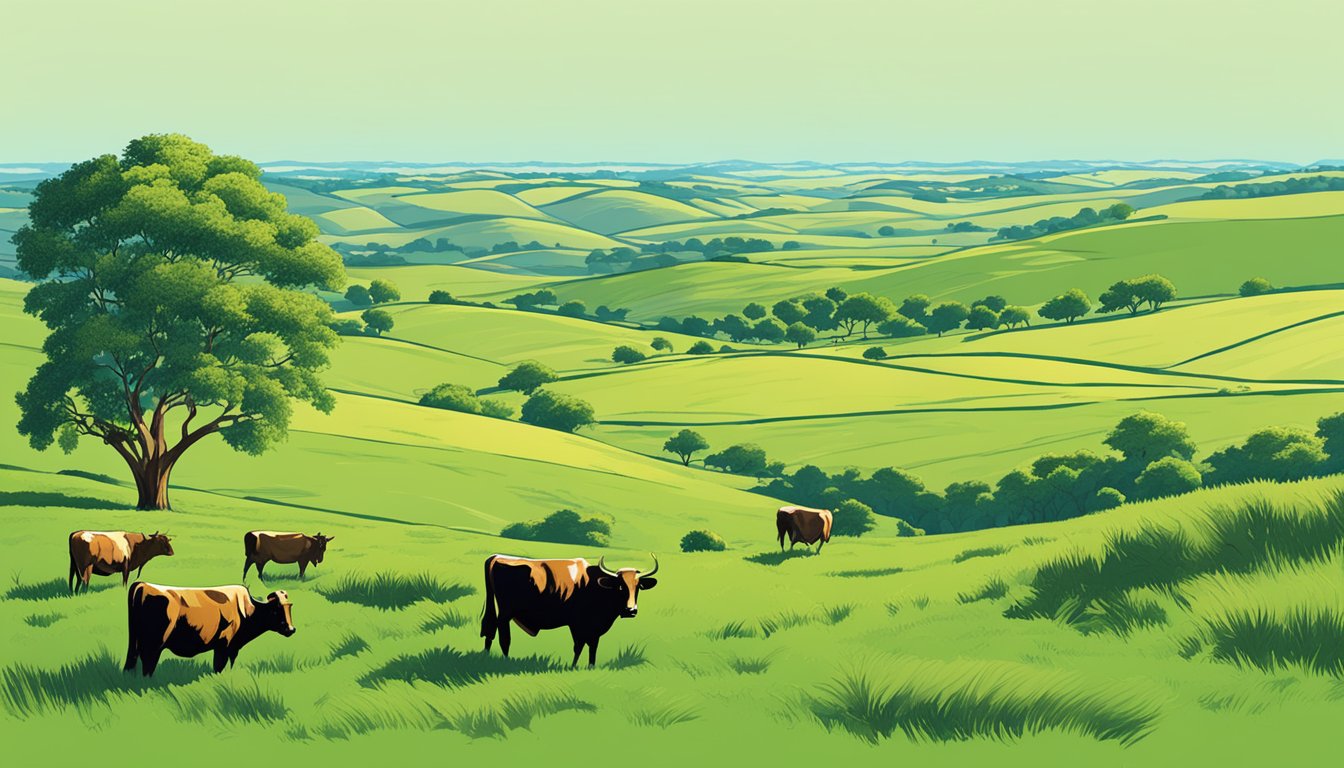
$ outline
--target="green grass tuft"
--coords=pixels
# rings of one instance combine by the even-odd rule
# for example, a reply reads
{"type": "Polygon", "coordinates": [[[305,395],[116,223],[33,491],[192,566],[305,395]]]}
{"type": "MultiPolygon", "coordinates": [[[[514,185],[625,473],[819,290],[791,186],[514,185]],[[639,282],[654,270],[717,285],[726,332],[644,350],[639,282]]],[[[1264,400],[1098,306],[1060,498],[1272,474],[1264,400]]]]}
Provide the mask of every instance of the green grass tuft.
{"type": "Polygon", "coordinates": [[[1001,577],[994,577],[973,592],[958,594],[958,602],[966,604],[984,600],[996,600],[1005,597],[1009,590],[1009,585],[1001,577]]]}
{"type": "Polygon", "coordinates": [[[758,636],[756,629],[743,621],[731,622],[719,628],[708,633],[709,638],[720,640],[739,638],[753,638],[758,636]]]}
{"type": "Polygon", "coordinates": [[[614,669],[624,669],[639,666],[647,663],[644,645],[627,645],[618,650],[616,654],[604,662],[603,666],[614,669]]]}
{"type": "Polygon", "coordinates": [[[24,619],[25,623],[32,627],[43,628],[51,626],[64,617],[64,614],[57,612],[31,614],[24,619]]]}
{"type": "Polygon", "coordinates": [[[483,651],[467,653],[448,647],[431,649],[418,654],[395,657],[385,665],[368,673],[358,680],[364,687],[375,687],[381,682],[391,680],[410,681],[419,680],[442,686],[458,687],[496,677],[518,675],[536,675],[563,671],[568,668],[555,658],[535,655],[507,657],[483,651]]]}
{"type": "Polygon", "coordinates": [[[175,704],[182,719],[200,722],[213,718],[230,723],[263,723],[284,720],[289,712],[281,696],[269,690],[262,689],[258,681],[254,680],[250,683],[225,682],[215,687],[203,689],[187,688],[179,690],[170,690],[165,693],[175,704]]]}
{"type": "Polygon", "coordinates": [[[699,712],[689,705],[678,701],[669,701],[657,705],[642,707],[631,712],[629,717],[632,723],[640,726],[664,728],[698,719],[699,712]]]}
{"type": "Polygon", "coordinates": [[[88,592],[82,591],[77,595],[71,594],[68,581],[57,579],[27,584],[20,583],[17,576],[11,577],[12,586],[5,591],[4,599],[9,600],[40,601],[73,597],[81,597],[94,592],[99,592],[113,588],[117,586],[111,581],[92,579],[88,592]]]}
{"type": "Polygon", "coordinates": [[[356,656],[360,653],[370,648],[369,643],[361,636],[353,632],[348,632],[339,640],[332,644],[329,659],[333,661],[348,656],[356,656]]]}
{"type": "Polygon", "coordinates": [[[446,627],[455,628],[461,628],[475,621],[475,617],[470,616],[455,609],[449,608],[438,610],[430,614],[426,620],[421,623],[420,630],[427,633],[432,633],[446,627]]]}
{"type": "Polygon", "coordinates": [[[475,593],[475,588],[469,585],[448,583],[428,573],[407,575],[390,573],[379,573],[374,575],[356,574],[344,574],[334,585],[318,588],[319,592],[334,602],[347,602],[385,610],[405,608],[424,599],[441,603],[450,602],[475,593]]]}
{"type": "Polygon", "coordinates": [[[1013,547],[1009,546],[1002,546],[996,545],[992,546],[966,549],[954,556],[953,561],[959,563],[974,558],[991,557],[1006,553],[1013,547]]]}
{"type": "Polygon", "coordinates": [[[740,675],[755,674],[762,674],[769,670],[773,660],[768,656],[754,657],[732,656],[727,659],[728,667],[740,675]]]}
{"type": "Polygon", "coordinates": [[[777,566],[791,559],[802,558],[813,556],[817,553],[809,549],[794,549],[785,551],[769,551],[743,557],[748,562],[770,566],[777,566]]]}
{"type": "Polygon", "coordinates": [[[172,659],[163,659],[153,678],[145,678],[138,672],[123,672],[120,660],[105,649],[53,670],[20,663],[0,669],[0,698],[6,711],[17,717],[24,718],[48,711],[106,703],[114,697],[143,695],[147,692],[190,683],[210,673],[209,666],[172,659]]]}
{"type": "Polygon", "coordinates": [[[900,567],[888,567],[882,568],[858,569],[832,572],[827,575],[843,578],[861,578],[878,577],[897,574],[905,571],[905,569],[900,567]]]}

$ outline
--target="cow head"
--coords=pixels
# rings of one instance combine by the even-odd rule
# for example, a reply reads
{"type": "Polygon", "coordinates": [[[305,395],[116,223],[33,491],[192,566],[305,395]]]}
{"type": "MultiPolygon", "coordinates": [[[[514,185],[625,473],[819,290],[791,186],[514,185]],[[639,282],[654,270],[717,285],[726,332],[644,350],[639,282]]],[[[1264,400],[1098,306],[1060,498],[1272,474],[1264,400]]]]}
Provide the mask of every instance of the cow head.
{"type": "Polygon", "coordinates": [[[171,556],[174,554],[169,535],[157,531],[148,536],[142,545],[146,547],[148,552],[152,555],[158,555],[171,556]]]}
{"type": "Polygon", "coordinates": [[[313,556],[312,562],[320,564],[323,560],[327,545],[330,541],[334,540],[334,536],[324,536],[320,532],[314,536],[308,538],[313,546],[312,554],[313,556]]]}
{"type": "Polygon", "coordinates": [[[655,565],[651,571],[644,573],[632,568],[624,568],[613,572],[605,567],[604,558],[600,559],[598,566],[602,574],[597,580],[597,586],[610,592],[620,602],[619,618],[634,618],[638,612],[637,598],[639,590],[643,589],[647,590],[655,587],[658,581],[651,576],[659,569],[656,556],[651,556],[655,565]]]}
{"type": "Polygon", "coordinates": [[[292,636],[296,631],[292,621],[291,604],[285,591],[280,590],[270,593],[267,597],[267,606],[265,630],[272,630],[286,637],[292,636]]]}

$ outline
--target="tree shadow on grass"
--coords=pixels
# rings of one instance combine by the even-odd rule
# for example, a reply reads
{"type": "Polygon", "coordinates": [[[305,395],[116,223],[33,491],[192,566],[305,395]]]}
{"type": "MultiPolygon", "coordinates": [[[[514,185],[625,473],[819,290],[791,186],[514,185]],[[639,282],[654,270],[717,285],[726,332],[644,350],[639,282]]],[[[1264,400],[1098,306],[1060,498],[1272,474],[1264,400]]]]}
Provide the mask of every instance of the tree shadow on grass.
{"type": "MultiPolygon", "coordinates": [[[[4,599],[9,600],[42,601],[71,596],[68,580],[54,579],[46,581],[24,584],[20,583],[15,579],[14,584],[4,594],[4,599]]],[[[111,581],[91,581],[89,592],[97,592],[115,588],[116,584],[111,581]]]]}
{"type": "Polygon", "coordinates": [[[130,505],[118,504],[106,500],[83,496],[76,496],[55,492],[10,491],[0,493],[0,506],[49,507],[65,507],[81,509],[120,510],[130,510],[130,505]]]}
{"type": "Polygon", "coordinates": [[[0,699],[8,711],[22,718],[65,707],[104,703],[117,694],[142,695],[150,691],[194,682],[209,673],[207,665],[166,658],[159,666],[154,677],[146,679],[138,671],[126,672],[121,669],[121,661],[104,648],[96,653],[55,669],[48,669],[26,664],[16,664],[0,669],[0,699]]]}
{"type": "Polygon", "coordinates": [[[376,687],[379,683],[390,680],[409,681],[419,680],[442,686],[457,687],[483,681],[493,677],[521,675],[536,675],[564,671],[568,668],[558,659],[539,655],[507,657],[484,651],[464,652],[448,647],[430,650],[417,654],[396,657],[382,667],[373,670],[358,680],[363,687],[376,687]]]}
{"type": "Polygon", "coordinates": [[[814,551],[806,549],[784,551],[772,551],[744,557],[746,561],[762,565],[777,566],[790,559],[809,557],[816,555],[814,551]]]}

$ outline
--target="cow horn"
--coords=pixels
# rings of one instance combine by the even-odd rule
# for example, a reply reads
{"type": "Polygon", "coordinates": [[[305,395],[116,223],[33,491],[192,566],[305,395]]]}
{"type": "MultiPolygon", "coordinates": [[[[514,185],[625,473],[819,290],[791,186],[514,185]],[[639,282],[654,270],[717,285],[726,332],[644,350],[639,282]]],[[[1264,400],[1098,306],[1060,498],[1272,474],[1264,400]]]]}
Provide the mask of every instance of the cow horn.
{"type": "Polygon", "coordinates": [[[656,573],[659,567],[658,561],[656,557],[653,553],[650,553],[651,557],[653,560],[654,566],[652,570],[646,573],[641,573],[640,576],[643,577],[647,577],[651,576],[656,573]]]}
{"type": "Polygon", "coordinates": [[[603,556],[599,561],[598,568],[606,575],[614,577],[618,575],[617,573],[613,572],[606,568],[604,563],[605,557],[603,556]]]}

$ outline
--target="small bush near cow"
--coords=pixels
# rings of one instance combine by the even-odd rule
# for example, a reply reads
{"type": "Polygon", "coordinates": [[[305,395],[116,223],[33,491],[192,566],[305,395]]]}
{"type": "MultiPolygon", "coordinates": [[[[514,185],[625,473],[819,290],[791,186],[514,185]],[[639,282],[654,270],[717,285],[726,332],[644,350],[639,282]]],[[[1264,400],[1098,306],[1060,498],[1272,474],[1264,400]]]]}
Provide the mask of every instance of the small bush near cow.
{"type": "Polygon", "coordinates": [[[694,343],[687,349],[687,353],[693,355],[699,355],[710,354],[714,352],[713,346],[709,343],[702,340],[694,343]]]}
{"type": "Polygon", "coordinates": [[[556,658],[537,655],[504,657],[481,651],[467,653],[448,647],[430,649],[418,654],[399,656],[359,678],[359,685],[366,687],[375,687],[383,681],[394,680],[409,682],[418,680],[441,686],[458,687],[480,682],[495,677],[519,675],[534,675],[564,670],[568,668],[556,658]]]}
{"type": "Polygon", "coordinates": [[[1004,662],[960,661],[948,662],[901,659],[877,667],[850,672],[821,687],[820,695],[806,699],[814,716],[827,730],[840,728],[874,745],[899,730],[915,740],[962,741],[975,737],[1009,739],[1050,731],[1064,731],[1129,745],[1149,734],[1160,712],[1153,694],[1137,688],[1131,691],[1109,688],[1102,690],[1072,674],[1004,662]]]}
{"type": "Polygon", "coordinates": [[[966,549],[959,553],[953,558],[953,562],[959,563],[970,559],[995,556],[1006,553],[1011,547],[998,545],[994,546],[966,549]]]}
{"type": "Polygon", "coordinates": [[[370,575],[350,573],[344,575],[332,585],[318,588],[319,592],[333,602],[347,602],[385,610],[405,608],[421,600],[429,600],[442,603],[450,602],[475,593],[475,588],[469,585],[449,583],[427,573],[406,575],[389,573],[370,575]]]}
{"type": "Polygon", "coordinates": [[[634,710],[629,715],[631,722],[639,726],[666,728],[674,725],[691,721],[699,718],[699,712],[689,705],[678,701],[673,701],[634,710]]]}
{"type": "Polygon", "coordinates": [[[984,600],[994,600],[999,599],[1007,595],[1010,586],[1001,578],[995,577],[973,592],[959,594],[958,599],[960,603],[966,604],[984,600]]]}
{"type": "Polygon", "coordinates": [[[501,530],[500,535],[507,538],[604,547],[609,545],[613,522],[608,518],[601,516],[582,517],[576,512],[566,509],[556,511],[542,520],[514,523],[506,526],[501,530]]]}
{"type": "Polygon", "coordinates": [[[454,609],[441,609],[429,615],[427,619],[420,624],[420,631],[427,633],[432,633],[446,627],[455,628],[460,628],[477,621],[479,617],[470,616],[454,609]]]}
{"type": "Polygon", "coordinates": [[[603,666],[614,669],[624,669],[639,666],[647,663],[644,645],[629,645],[621,648],[609,659],[604,662],[603,666]]]}
{"type": "Polygon", "coordinates": [[[329,657],[333,661],[337,659],[349,656],[355,656],[371,647],[361,636],[353,632],[349,632],[331,646],[329,657]]]}
{"type": "Polygon", "coordinates": [[[876,518],[870,506],[853,499],[848,499],[836,506],[833,512],[832,534],[836,536],[848,536],[859,537],[876,527],[876,518]]]}
{"type": "Polygon", "coordinates": [[[680,544],[682,552],[726,551],[726,542],[717,534],[708,530],[692,530],[682,537],[680,544]]]}

